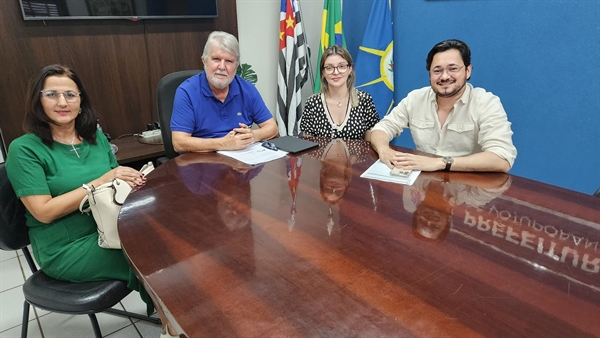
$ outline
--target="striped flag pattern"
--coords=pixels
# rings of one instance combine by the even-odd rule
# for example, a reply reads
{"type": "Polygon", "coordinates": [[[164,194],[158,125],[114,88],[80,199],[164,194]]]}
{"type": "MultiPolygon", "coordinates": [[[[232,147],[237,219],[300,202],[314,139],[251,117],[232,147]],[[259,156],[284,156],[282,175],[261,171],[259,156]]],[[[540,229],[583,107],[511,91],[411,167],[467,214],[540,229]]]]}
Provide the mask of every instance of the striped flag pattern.
{"type": "Polygon", "coordinates": [[[279,50],[278,93],[278,109],[276,117],[279,129],[279,136],[298,135],[299,129],[299,121],[301,116],[302,106],[301,89],[308,77],[308,58],[306,54],[306,43],[305,36],[302,30],[300,14],[298,4],[298,0],[282,0],[280,13],[279,50]]]}

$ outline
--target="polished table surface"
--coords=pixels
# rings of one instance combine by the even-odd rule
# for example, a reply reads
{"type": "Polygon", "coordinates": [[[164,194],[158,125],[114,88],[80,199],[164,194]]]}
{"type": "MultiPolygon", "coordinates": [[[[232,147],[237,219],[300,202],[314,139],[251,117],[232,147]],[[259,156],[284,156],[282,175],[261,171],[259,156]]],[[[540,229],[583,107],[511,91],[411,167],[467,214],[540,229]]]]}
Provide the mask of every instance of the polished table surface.
{"type": "Polygon", "coordinates": [[[147,185],[128,196],[119,218],[119,231],[126,254],[137,273],[180,332],[189,337],[600,337],[600,199],[504,173],[422,173],[412,187],[361,178],[362,174],[377,158],[366,142],[319,140],[320,148],[251,168],[219,154],[186,154],[166,162],[149,175],[147,185]]]}

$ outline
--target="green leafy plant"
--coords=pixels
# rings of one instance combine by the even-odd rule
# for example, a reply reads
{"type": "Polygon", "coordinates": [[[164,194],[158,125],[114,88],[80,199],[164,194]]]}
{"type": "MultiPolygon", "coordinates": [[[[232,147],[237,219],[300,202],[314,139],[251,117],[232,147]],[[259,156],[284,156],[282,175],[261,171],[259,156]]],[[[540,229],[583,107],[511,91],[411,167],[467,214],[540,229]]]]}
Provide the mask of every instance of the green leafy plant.
{"type": "Polygon", "coordinates": [[[251,65],[244,63],[239,65],[235,73],[244,79],[254,84],[258,81],[258,77],[254,70],[251,69],[251,65]]]}

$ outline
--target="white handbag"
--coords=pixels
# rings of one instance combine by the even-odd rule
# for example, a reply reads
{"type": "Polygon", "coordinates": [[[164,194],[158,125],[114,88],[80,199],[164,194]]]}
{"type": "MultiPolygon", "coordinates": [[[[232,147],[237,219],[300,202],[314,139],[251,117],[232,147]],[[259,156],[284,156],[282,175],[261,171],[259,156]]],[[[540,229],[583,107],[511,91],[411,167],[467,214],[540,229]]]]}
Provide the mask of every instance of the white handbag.
{"type": "MultiPolygon", "coordinates": [[[[89,186],[83,183],[83,187],[88,193],[82,200],[79,207],[79,211],[88,213],[91,211],[97,226],[98,236],[98,245],[103,248],[112,249],[121,249],[121,244],[118,234],[117,223],[119,214],[124,201],[132,190],[132,187],[126,182],[120,179],[116,178],[98,187],[89,186]]],[[[139,171],[145,175],[155,169],[150,161],[139,171]]]]}

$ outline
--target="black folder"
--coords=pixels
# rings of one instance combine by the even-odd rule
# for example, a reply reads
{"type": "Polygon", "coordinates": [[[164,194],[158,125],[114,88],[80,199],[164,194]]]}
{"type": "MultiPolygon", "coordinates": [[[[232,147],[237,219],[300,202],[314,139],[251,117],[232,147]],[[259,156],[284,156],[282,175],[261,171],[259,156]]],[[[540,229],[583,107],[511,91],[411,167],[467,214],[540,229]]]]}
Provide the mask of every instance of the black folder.
{"type": "Polygon", "coordinates": [[[270,142],[276,145],[278,149],[292,153],[296,153],[304,151],[318,146],[320,144],[310,141],[291,136],[285,136],[270,140],[270,142]]]}

